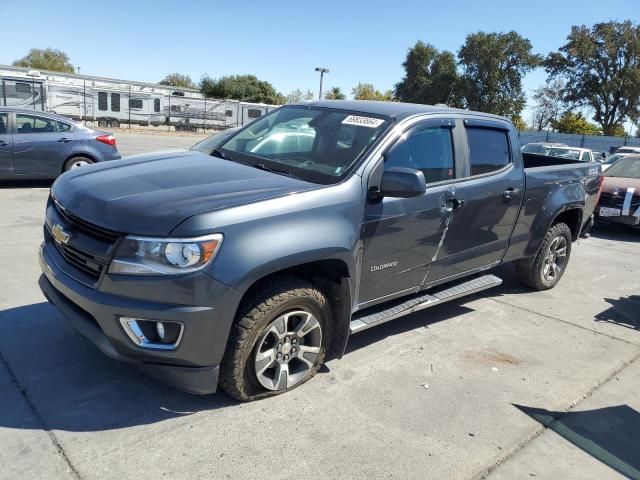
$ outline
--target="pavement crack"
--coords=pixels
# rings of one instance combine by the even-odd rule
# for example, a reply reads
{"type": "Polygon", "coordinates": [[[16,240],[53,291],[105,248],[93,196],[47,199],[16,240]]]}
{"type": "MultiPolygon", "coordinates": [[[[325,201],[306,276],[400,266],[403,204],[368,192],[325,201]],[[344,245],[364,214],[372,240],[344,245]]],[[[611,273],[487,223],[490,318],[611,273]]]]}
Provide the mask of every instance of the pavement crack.
{"type": "Polygon", "coordinates": [[[612,335],[580,325],[568,321],[561,318],[541,313],[531,309],[493,298],[487,297],[491,301],[517,309],[552,320],[558,321],[571,326],[593,333],[607,337],[614,340],[620,341],[633,346],[640,347],[637,343],[612,335]]]}
{"type": "Polygon", "coordinates": [[[77,480],[82,480],[82,477],[72,463],[66,453],[54,432],[50,429],[45,420],[31,399],[26,389],[22,384],[8,362],[0,350],[0,363],[2,363],[7,371],[11,382],[19,391],[28,407],[36,419],[40,424],[54,446],[57,452],[62,458],[71,472],[71,476],[77,480]]]}
{"type": "Polygon", "coordinates": [[[617,376],[624,370],[640,358],[640,350],[629,359],[616,368],[590,388],[582,395],[573,401],[560,412],[549,425],[538,425],[532,434],[518,444],[511,450],[483,471],[471,477],[471,480],[481,480],[485,479],[501,466],[530,444],[547,430],[564,417],[568,413],[585,400],[590,397],[598,390],[617,376]]]}

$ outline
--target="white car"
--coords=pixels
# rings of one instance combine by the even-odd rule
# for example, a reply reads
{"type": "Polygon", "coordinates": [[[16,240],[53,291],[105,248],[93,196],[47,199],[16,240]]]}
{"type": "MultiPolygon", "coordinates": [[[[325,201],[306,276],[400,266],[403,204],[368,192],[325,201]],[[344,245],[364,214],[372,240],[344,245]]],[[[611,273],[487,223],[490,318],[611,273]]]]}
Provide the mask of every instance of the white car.
{"type": "Polygon", "coordinates": [[[594,162],[595,160],[592,151],[589,149],[574,147],[552,147],[545,150],[544,155],[558,157],[567,159],[576,160],[583,162],[594,162]]]}
{"type": "Polygon", "coordinates": [[[640,147],[624,146],[623,147],[619,147],[615,152],[615,154],[640,154],[640,147]]]}

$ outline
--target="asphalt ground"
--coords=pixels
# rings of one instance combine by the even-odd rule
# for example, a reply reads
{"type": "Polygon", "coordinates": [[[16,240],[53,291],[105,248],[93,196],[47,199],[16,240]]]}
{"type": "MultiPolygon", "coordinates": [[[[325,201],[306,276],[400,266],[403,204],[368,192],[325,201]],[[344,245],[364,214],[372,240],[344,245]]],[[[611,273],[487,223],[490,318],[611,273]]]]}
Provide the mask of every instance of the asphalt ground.
{"type": "MultiPolygon", "coordinates": [[[[505,280],[501,287],[405,317],[353,336],[347,354],[340,360],[331,360],[312,381],[286,395],[247,404],[237,403],[223,393],[202,397],[180,393],[107,358],[74,331],[41,294],[36,283],[39,276],[36,252],[41,241],[48,182],[4,182],[0,187],[0,226],[4,243],[0,251],[0,479],[92,479],[155,478],[259,479],[320,478],[332,479],[385,478],[414,479],[589,479],[640,478],[640,231],[597,227],[590,238],[575,242],[567,272],[556,289],[536,293],[519,286],[509,265],[492,272],[505,280]]],[[[187,147],[199,139],[193,136],[117,135],[122,154],[187,147]]]]}

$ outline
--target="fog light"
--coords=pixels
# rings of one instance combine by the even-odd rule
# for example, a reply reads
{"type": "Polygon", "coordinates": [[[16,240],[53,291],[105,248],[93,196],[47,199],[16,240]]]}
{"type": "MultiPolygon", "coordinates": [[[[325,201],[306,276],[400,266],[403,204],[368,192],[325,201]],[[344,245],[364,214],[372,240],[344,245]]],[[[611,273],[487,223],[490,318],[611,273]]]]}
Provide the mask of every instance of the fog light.
{"type": "Polygon", "coordinates": [[[166,350],[172,350],[178,347],[181,340],[184,327],[182,323],[171,321],[161,321],[124,317],[120,317],[120,321],[123,328],[131,340],[137,345],[143,348],[166,350]]]}
{"type": "Polygon", "coordinates": [[[156,331],[158,336],[160,340],[164,340],[165,338],[165,330],[163,322],[156,322],[156,331]]]}

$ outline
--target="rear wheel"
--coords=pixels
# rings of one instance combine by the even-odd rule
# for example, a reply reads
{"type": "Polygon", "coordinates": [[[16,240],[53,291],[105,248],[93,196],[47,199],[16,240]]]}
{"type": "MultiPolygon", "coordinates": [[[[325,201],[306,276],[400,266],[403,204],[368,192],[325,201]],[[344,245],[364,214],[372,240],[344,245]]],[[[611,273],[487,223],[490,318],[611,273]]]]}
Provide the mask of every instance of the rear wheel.
{"type": "Polygon", "coordinates": [[[76,156],[71,158],[66,161],[63,167],[64,172],[74,169],[78,168],[94,163],[91,159],[81,156],[76,156]]]}
{"type": "Polygon", "coordinates": [[[283,393],[299,386],[314,376],[322,365],[329,339],[329,306],[324,294],[314,286],[301,280],[288,278],[276,281],[251,297],[256,300],[241,307],[242,316],[233,326],[227,350],[220,369],[220,386],[235,399],[246,401],[283,393]]]}
{"type": "Polygon", "coordinates": [[[98,120],[98,126],[102,128],[104,128],[108,127],[108,121],[103,119],[99,119],[101,120],[98,120]]]}
{"type": "Polygon", "coordinates": [[[113,119],[109,121],[109,127],[113,128],[117,128],[120,127],[120,123],[118,120],[114,119],[113,119]]]}
{"type": "Polygon", "coordinates": [[[569,227],[564,223],[556,223],[549,230],[544,238],[540,249],[532,264],[516,264],[516,272],[519,279],[522,283],[536,290],[546,290],[552,288],[557,284],[564,273],[570,257],[572,236],[569,227]]]}

